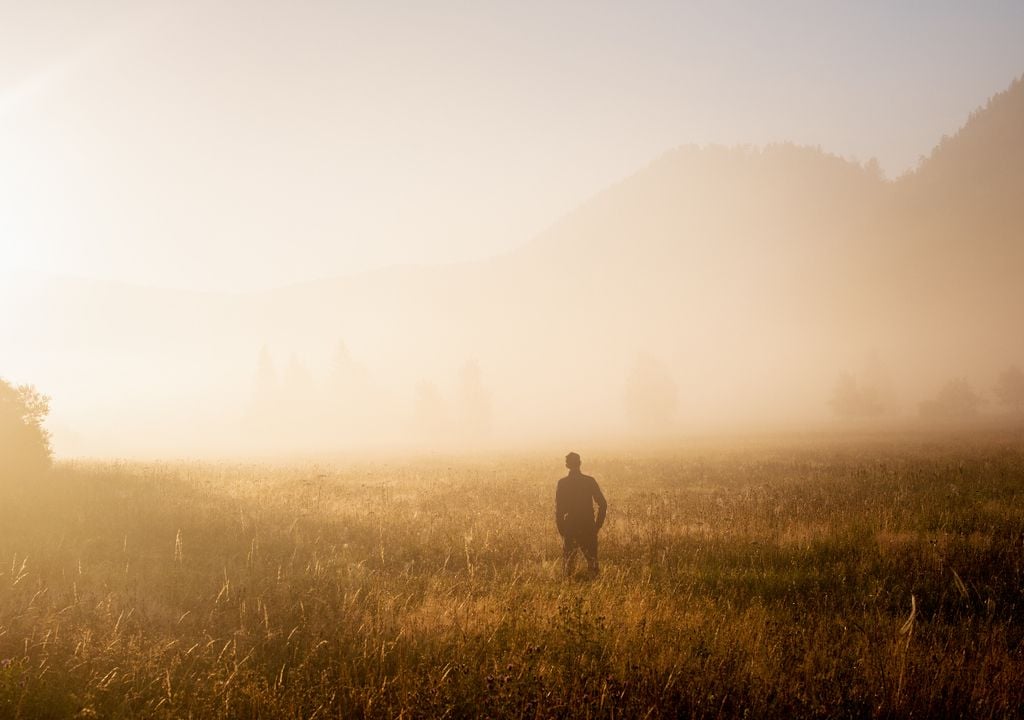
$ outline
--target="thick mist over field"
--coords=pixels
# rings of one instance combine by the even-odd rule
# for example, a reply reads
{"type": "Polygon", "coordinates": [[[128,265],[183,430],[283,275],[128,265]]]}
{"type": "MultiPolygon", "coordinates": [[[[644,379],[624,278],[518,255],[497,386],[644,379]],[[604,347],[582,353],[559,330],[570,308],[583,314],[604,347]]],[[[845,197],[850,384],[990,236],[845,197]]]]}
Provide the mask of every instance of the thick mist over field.
{"type": "MultiPolygon", "coordinates": [[[[812,76],[789,89],[771,81],[801,60],[773,47],[794,32],[795,6],[766,15],[759,31],[723,10],[682,10],[656,4],[628,16],[610,5],[544,15],[551,32],[584,29],[578,56],[534,31],[540,18],[526,9],[402,12],[256,3],[257,13],[230,3],[125,6],[110,1],[95,9],[4,10],[14,28],[0,81],[0,377],[34,385],[53,399],[49,425],[59,456],[286,456],[400,449],[474,450],[588,442],[650,442],[709,433],[875,429],[1007,415],[1014,411],[1012,368],[1024,364],[1024,219],[1019,198],[1024,169],[1024,58],[996,55],[973,79],[951,77],[945,99],[888,107],[865,82],[848,83],[841,103],[812,76]],[[685,50],[658,26],[688,28],[685,50]]],[[[841,41],[835,52],[816,48],[829,68],[841,68],[843,37],[871,19],[821,17],[824,35],[841,41]]],[[[899,46],[895,33],[864,72],[880,89],[897,89],[882,67],[899,46]]],[[[939,40],[957,29],[953,11],[930,20],[939,40]]]]}
{"type": "Polygon", "coordinates": [[[0,718],[494,718],[1007,718],[1024,708],[1024,563],[1024,2],[833,3],[816,0],[479,2],[208,0],[0,0],[0,718]]]}

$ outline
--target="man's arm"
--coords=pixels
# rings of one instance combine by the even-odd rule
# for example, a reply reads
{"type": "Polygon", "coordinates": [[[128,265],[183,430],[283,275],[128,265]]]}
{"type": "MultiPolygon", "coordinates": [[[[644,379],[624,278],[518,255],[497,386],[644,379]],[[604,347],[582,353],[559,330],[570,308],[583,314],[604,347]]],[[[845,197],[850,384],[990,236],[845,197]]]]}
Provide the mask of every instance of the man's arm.
{"type": "Polygon", "coordinates": [[[564,501],[562,484],[560,481],[556,489],[555,516],[555,521],[559,534],[565,536],[565,520],[566,512],[564,506],[564,501]]]}
{"type": "Polygon", "coordinates": [[[596,526],[599,530],[603,525],[605,521],[607,510],[607,502],[595,479],[594,479],[592,494],[593,500],[598,504],[598,514],[596,520],[596,526]]]}

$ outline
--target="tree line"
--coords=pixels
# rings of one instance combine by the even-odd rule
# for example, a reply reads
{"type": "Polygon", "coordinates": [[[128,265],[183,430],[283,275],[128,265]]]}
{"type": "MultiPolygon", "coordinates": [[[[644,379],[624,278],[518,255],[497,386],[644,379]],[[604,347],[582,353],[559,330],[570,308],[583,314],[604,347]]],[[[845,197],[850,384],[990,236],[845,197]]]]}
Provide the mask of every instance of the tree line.
{"type": "MultiPolygon", "coordinates": [[[[844,372],[839,375],[827,404],[836,416],[846,418],[868,418],[877,417],[892,411],[895,401],[892,386],[885,374],[879,371],[876,364],[869,362],[869,368],[860,374],[844,372]]],[[[918,413],[922,418],[933,419],[969,418],[976,415],[985,399],[971,384],[966,377],[956,377],[948,380],[939,387],[934,394],[918,403],[918,413]]],[[[1024,372],[1017,365],[1012,365],[999,374],[992,387],[992,394],[998,404],[1007,411],[1016,414],[1024,414],[1024,372]]]]}

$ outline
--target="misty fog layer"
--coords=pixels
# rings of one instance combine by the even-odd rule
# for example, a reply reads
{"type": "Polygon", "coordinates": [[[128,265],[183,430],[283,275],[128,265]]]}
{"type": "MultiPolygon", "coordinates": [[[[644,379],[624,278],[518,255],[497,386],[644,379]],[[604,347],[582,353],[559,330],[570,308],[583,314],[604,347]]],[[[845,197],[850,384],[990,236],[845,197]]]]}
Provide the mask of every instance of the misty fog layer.
{"type": "MultiPolygon", "coordinates": [[[[830,422],[845,398],[870,385],[872,415],[912,416],[951,379],[964,378],[993,412],[999,408],[990,390],[1005,367],[1024,362],[1024,203],[1024,83],[1018,80],[948,138],[912,173],[888,182],[874,164],[858,165],[817,150],[784,144],[760,148],[682,147],[596,196],[515,252],[483,262],[436,267],[400,267],[264,293],[226,294],[169,291],[89,281],[49,280],[9,283],[0,290],[0,372],[54,396],[52,426],[59,454],[213,454],[335,451],[363,447],[488,447],[504,443],[710,431],[830,422]]],[[[238,273],[245,273],[245,242],[239,242],[238,273]]]]}

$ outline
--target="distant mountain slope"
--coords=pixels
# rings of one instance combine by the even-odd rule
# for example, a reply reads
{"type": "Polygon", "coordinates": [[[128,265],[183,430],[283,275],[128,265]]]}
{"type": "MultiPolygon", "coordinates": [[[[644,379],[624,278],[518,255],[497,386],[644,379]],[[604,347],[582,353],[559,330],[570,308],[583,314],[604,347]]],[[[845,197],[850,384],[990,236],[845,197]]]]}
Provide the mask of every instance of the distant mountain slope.
{"type": "Polygon", "coordinates": [[[966,124],[953,137],[944,137],[917,169],[900,179],[897,184],[908,200],[926,203],[925,207],[951,214],[969,211],[974,215],[986,212],[1011,212],[1018,221],[1024,217],[1024,203],[1020,202],[1024,182],[1024,76],[1014,81],[1008,89],[994,96],[986,105],[971,114],[966,124]]]}
{"type": "Polygon", "coordinates": [[[940,358],[957,358],[965,370],[1000,361],[1022,361],[1024,333],[1017,331],[1024,320],[1024,133],[1024,77],[971,114],[965,125],[953,137],[945,137],[917,169],[893,183],[893,204],[887,216],[887,231],[897,249],[893,259],[904,275],[904,289],[916,311],[911,317],[919,333],[935,336],[928,342],[940,352],[940,358]]]}
{"type": "Polygon", "coordinates": [[[763,148],[681,147],[583,204],[519,250],[486,262],[440,267],[406,267],[246,296],[180,293],[98,284],[60,282],[19,300],[33,312],[0,317],[0,347],[23,368],[50,368],[34,379],[45,387],[51,371],[57,396],[78,392],[66,369],[68,361],[119,368],[126,417],[153,377],[184,389],[176,397],[183,406],[205,402],[218,387],[225,393],[215,412],[236,418],[243,413],[260,346],[269,345],[283,365],[293,351],[313,375],[324,374],[337,341],[342,339],[388,393],[397,429],[411,408],[415,385],[424,378],[443,384],[467,359],[476,359],[495,395],[496,428],[549,434],[565,427],[620,428],[623,381],[631,362],[641,351],[661,359],[679,385],[683,426],[824,416],[826,394],[835,375],[873,351],[890,369],[909,404],[949,375],[972,375],[982,389],[994,370],[1024,357],[1024,82],[1019,80],[972,115],[961,132],[943,141],[915,172],[889,183],[876,171],[811,148],[782,144],[763,148]]]}

